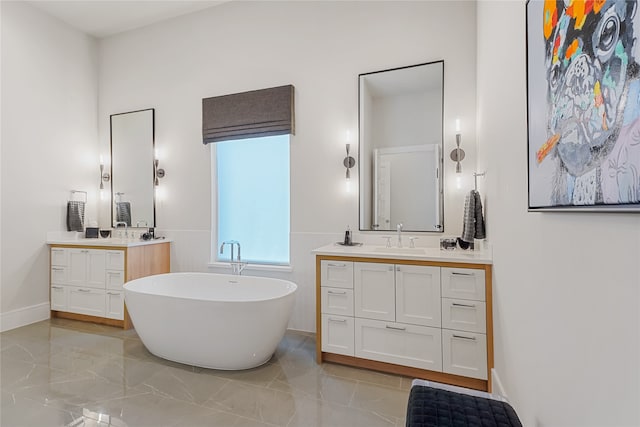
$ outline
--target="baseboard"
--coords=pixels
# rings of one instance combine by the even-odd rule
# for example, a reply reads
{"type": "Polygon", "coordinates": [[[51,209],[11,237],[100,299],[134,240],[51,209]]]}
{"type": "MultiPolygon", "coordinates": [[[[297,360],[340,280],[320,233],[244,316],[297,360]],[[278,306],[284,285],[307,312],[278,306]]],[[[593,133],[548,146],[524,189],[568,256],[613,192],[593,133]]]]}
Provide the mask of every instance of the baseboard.
{"type": "Polygon", "coordinates": [[[0,313],[0,332],[4,332],[13,329],[24,326],[44,320],[49,319],[50,315],[50,303],[48,302],[43,303],[10,311],[5,313],[0,313]]]}
{"type": "Polygon", "coordinates": [[[499,377],[497,370],[494,368],[491,369],[492,389],[492,394],[497,394],[505,398],[505,399],[509,399],[508,398],[507,394],[499,377]]]}

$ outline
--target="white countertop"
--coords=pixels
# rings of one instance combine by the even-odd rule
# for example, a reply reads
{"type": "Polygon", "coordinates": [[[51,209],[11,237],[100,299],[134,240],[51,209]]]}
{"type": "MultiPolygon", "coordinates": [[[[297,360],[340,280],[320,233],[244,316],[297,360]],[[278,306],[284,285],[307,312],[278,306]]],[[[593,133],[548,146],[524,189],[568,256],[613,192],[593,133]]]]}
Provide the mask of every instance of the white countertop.
{"type": "Polygon", "coordinates": [[[47,239],[46,243],[49,245],[82,246],[111,247],[131,247],[148,245],[171,242],[172,240],[163,238],[145,241],[137,239],[103,238],[79,238],[75,239],[63,238],[54,238],[52,239],[47,239]]]}
{"type": "Polygon", "coordinates": [[[479,250],[464,250],[460,249],[450,250],[442,250],[438,248],[428,248],[424,247],[410,248],[406,247],[402,248],[367,245],[357,246],[344,246],[334,243],[317,248],[311,252],[317,255],[323,255],[357,257],[414,260],[445,262],[456,262],[478,264],[492,264],[492,253],[490,248],[479,250]]]}

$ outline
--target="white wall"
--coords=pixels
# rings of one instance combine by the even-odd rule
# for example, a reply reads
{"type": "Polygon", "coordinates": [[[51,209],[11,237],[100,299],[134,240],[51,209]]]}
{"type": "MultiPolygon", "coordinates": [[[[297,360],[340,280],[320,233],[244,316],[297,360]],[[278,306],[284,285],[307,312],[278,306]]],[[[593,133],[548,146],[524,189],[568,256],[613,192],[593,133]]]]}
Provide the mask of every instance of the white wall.
{"type": "MultiPolygon", "coordinates": [[[[276,275],[294,280],[300,285],[296,309],[290,327],[313,331],[315,305],[313,248],[341,239],[347,225],[358,228],[358,192],[346,193],[344,181],[345,132],[357,135],[358,99],[358,74],[441,59],[445,59],[445,116],[446,154],[455,146],[453,131],[455,118],[460,116],[468,128],[466,136],[469,172],[474,159],[475,83],[475,2],[233,2],[136,31],[102,40],[100,46],[99,133],[103,151],[108,143],[110,114],[144,108],[156,107],[156,139],[161,162],[167,173],[161,184],[163,195],[157,206],[157,223],[161,232],[175,239],[172,252],[172,270],[177,271],[206,271],[210,255],[210,201],[211,197],[209,148],[201,144],[201,99],[207,97],[293,83],[296,89],[296,134],[291,141],[291,246],[293,273],[276,275]]],[[[463,194],[450,192],[445,199],[445,225],[447,233],[459,234],[462,222],[463,194]]],[[[421,244],[436,244],[439,235],[419,240],[421,244]]],[[[454,162],[446,162],[447,174],[452,172],[454,162]]]]}
{"type": "Polygon", "coordinates": [[[494,302],[495,366],[502,384],[525,426],[640,426],[640,300],[640,214],[548,213],[527,213],[527,140],[525,75],[525,2],[479,1],[478,6],[478,118],[479,163],[487,169],[487,210],[488,232],[494,247],[494,302]]]}
{"type": "Polygon", "coordinates": [[[45,242],[47,231],[66,230],[66,203],[72,189],[89,191],[89,200],[85,220],[96,219],[96,193],[99,182],[98,156],[96,147],[97,133],[96,109],[97,105],[97,45],[94,39],[78,32],[24,3],[2,1],[1,6],[1,100],[2,104],[1,157],[1,224],[0,311],[3,330],[22,323],[47,318],[49,314],[48,254],[45,242]]]}

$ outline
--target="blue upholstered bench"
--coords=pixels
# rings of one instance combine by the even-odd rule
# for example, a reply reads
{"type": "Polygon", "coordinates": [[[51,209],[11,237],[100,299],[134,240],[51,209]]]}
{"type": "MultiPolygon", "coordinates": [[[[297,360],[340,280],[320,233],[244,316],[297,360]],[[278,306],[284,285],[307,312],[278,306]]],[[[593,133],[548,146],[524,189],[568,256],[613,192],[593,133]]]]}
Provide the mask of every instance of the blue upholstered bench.
{"type": "Polygon", "coordinates": [[[502,397],[483,392],[421,380],[414,380],[409,396],[406,421],[406,427],[523,427],[513,408],[502,397]]]}

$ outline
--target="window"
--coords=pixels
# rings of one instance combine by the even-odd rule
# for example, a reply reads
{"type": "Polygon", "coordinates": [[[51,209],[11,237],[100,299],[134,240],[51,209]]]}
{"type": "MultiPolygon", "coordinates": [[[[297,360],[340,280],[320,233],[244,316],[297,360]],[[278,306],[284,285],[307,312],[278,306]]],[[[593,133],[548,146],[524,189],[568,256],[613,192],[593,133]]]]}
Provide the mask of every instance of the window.
{"type": "Polygon", "coordinates": [[[288,265],[290,260],[289,235],[290,229],[290,188],[289,135],[280,135],[227,141],[211,144],[212,166],[212,216],[216,231],[212,239],[213,260],[228,261],[230,256],[230,250],[226,248],[223,255],[218,252],[223,241],[235,240],[241,243],[242,261],[263,264],[288,265]]]}

